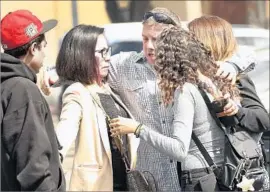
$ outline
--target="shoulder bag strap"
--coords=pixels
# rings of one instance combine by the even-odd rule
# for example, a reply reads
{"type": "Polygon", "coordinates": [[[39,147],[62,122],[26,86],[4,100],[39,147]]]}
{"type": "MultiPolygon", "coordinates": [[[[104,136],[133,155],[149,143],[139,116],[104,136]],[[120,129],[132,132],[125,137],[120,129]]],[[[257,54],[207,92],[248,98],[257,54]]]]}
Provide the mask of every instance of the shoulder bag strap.
{"type": "Polygon", "coordinates": [[[200,89],[199,90],[205,102],[210,113],[212,117],[215,121],[219,128],[226,134],[224,131],[224,128],[223,130],[222,125],[216,114],[213,109],[211,104],[210,100],[206,94],[204,90],[200,89]]]}
{"type": "Polygon", "coordinates": [[[209,166],[212,170],[217,177],[219,175],[219,171],[217,165],[216,165],[211,157],[199,139],[196,134],[192,131],[192,138],[195,143],[205,159],[209,166]]]}
{"type": "MultiPolygon", "coordinates": [[[[195,143],[200,151],[204,157],[206,161],[216,176],[220,175],[219,174],[219,170],[217,166],[199,139],[196,134],[192,131],[192,138],[195,143]]],[[[222,127],[221,123],[214,112],[212,108],[211,103],[209,99],[204,90],[199,89],[200,92],[204,100],[211,115],[220,129],[225,133],[225,132],[222,127]]]]}

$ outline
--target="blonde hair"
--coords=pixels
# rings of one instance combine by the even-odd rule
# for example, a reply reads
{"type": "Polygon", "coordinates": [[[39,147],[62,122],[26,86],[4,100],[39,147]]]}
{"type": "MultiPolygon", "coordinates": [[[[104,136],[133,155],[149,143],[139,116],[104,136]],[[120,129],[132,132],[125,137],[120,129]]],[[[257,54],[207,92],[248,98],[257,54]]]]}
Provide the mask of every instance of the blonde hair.
{"type": "Polygon", "coordinates": [[[195,35],[199,41],[200,41],[211,50],[213,57],[215,61],[223,61],[232,56],[235,51],[236,51],[237,47],[237,43],[235,37],[234,37],[231,24],[225,20],[219,17],[215,16],[207,15],[208,16],[203,16],[195,19],[191,21],[188,25],[188,29],[195,34],[195,35]]]}

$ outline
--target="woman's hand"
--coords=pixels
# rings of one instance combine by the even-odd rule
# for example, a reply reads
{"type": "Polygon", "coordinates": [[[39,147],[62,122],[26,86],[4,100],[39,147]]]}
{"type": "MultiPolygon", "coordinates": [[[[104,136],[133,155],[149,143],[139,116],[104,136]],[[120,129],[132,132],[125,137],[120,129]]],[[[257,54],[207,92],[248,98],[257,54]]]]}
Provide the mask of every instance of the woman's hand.
{"type": "Polygon", "coordinates": [[[137,127],[140,123],[132,119],[128,118],[119,117],[111,120],[109,125],[111,128],[111,136],[116,137],[114,136],[122,135],[126,134],[133,133],[135,132],[137,127]]]}
{"type": "Polygon", "coordinates": [[[228,100],[228,102],[224,107],[224,111],[220,113],[217,113],[218,118],[219,117],[228,116],[232,116],[236,114],[237,114],[238,110],[239,110],[239,106],[238,106],[237,102],[232,99],[231,99],[229,94],[225,94],[227,95],[224,95],[224,98],[228,100]]]}

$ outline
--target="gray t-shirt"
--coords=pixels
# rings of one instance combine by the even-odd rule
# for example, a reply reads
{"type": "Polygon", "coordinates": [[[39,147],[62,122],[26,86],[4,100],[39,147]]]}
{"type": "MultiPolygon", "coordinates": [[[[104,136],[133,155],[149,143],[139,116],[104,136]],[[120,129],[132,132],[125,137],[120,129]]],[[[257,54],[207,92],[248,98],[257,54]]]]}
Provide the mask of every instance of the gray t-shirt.
{"type": "Polygon", "coordinates": [[[160,134],[144,126],[140,134],[140,138],[144,140],[158,150],[174,159],[182,162],[182,169],[187,170],[199,168],[210,167],[207,163],[197,147],[191,138],[192,129],[198,137],[217,165],[222,165],[224,154],[223,155],[224,146],[224,133],[216,124],[209,111],[197,87],[189,83],[186,83],[183,88],[183,93],[178,88],[175,93],[173,106],[174,116],[172,127],[173,131],[172,137],[170,138],[160,134]]]}

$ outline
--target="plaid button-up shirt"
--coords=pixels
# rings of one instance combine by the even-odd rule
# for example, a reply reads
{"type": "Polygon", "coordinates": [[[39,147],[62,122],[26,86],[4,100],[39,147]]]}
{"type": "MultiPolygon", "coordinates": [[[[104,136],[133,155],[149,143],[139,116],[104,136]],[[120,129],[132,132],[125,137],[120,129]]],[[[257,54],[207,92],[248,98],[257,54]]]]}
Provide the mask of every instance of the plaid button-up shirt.
{"type": "MultiPolygon", "coordinates": [[[[173,111],[171,106],[166,107],[163,105],[160,91],[158,87],[156,74],[152,66],[148,64],[142,52],[141,53],[131,52],[126,53],[121,53],[112,57],[111,60],[111,64],[108,81],[112,89],[117,93],[136,119],[138,121],[144,124],[151,129],[164,135],[171,136],[172,132],[173,111]]],[[[180,191],[181,189],[179,183],[177,171],[176,161],[171,160],[168,156],[161,153],[141,139],[138,151],[137,169],[139,170],[152,172],[157,182],[159,191],[180,191]]]]}

